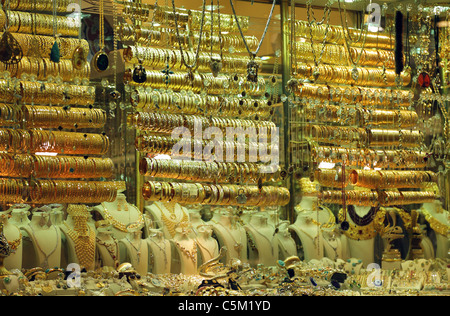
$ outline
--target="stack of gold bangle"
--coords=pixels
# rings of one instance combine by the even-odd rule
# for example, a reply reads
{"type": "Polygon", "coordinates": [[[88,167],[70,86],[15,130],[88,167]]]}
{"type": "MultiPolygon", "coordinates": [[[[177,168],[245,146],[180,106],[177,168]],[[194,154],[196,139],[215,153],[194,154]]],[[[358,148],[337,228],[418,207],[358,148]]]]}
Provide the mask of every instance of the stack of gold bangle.
{"type": "Polygon", "coordinates": [[[349,148],[325,146],[313,146],[311,149],[311,160],[317,163],[324,162],[336,163],[341,161],[345,158],[348,166],[361,167],[367,166],[368,167],[373,166],[379,168],[390,169],[409,168],[413,169],[418,168],[424,168],[427,166],[428,154],[429,153],[409,150],[377,150],[367,149],[349,148]]]}
{"type": "Polygon", "coordinates": [[[380,191],[380,203],[385,206],[392,206],[405,205],[418,204],[429,203],[435,201],[437,197],[434,192],[424,191],[380,191]]]}
{"type": "Polygon", "coordinates": [[[437,181],[437,175],[430,171],[414,171],[410,170],[406,171],[402,171],[360,170],[353,170],[350,174],[351,183],[356,186],[373,189],[405,188],[420,188],[425,183],[437,181]]]}
{"type": "Polygon", "coordinates": [[[101,158],[70,156],[47,156],[24,154],[6,154],[4,153],[0,155],[0,176],[9,177],[15,177],[28,178],[32,176],[35,178],[95,178],[109,178],[113,175],[114,169],[114,165],[111,159],[107,158],[101,158]]]}
{"type": "MultiPolygon", "coordinates": [[[[314,60],[313,47],[316,52],[323,50],[324,48],[324,52],[322,62],[329,64],[342,64],[342,60],[349,60],[347,49],[343,45],[331,44],[327,44],[323,45],[315,42],[312,49],[311,43],[305,42],[297,42],[296,47],[297,59],[307,62],[313,62],[314,60]]],[[[364,49],[361,53],[361,49],[350,47],[349,49],[352,55],[353,56],[361,54],[359,65],[363,66],[376,67],[386,66],[386,67],[391,69],[395,68],[394,51],[382,50],[364,49]]]]}
{"type": "Polygon", "coordinates": [[[103,128],[106,123],[106,113],[103,109],[76,108],[72,107],[68,108],[55,106],[51,107],[47,106],[37,106],[25,105],[23,108],[23,115],[27,128],[65,128],[70,129],[93,128],[103,128]]]}
{"type": "Polygon", "coordinates": [[[256,115],[260,118],[268,118],[273,112],[273,108],[270,100],[241,98],[227,98],[207,95],[203,96],[199,94],[187,94],[172,92],[163,92],[155,90],[149,91],[142,89],[136,89],[131,96],[131,103],[139,109],[143,109],[147,112],[160,111],[164,111],[176,114],[189,114],[193,115],[198,114],[207,115],[208,113],[221,117],[235,117],[233,116],[247,117],[256,115]]]}
{"type": "MultiPolygon", "coordinates": [[[[182,56],[180,50],[169,49],[138,46],[130,46],[125,49],[123,55],[126,62],[137,64],[140,62],[145,66],[155,69],[164,69],[168,63],[171,69],[173,68],[178,69],[181,71],[186,71],[188,70],[182,61],[182,56]]],[[[211,56],[211,53],[201,52],[197,62],[199,72],[211,73],[210,62],[212,57],[223,61],[222,62],[222,71],[225,72],[246,73],[248,64],[250,60],[250,56],[240,56],[229,54],[224,54],[222,60],[219,54],[215,53],[211,56]]],[[[188,51],[184,51],[184,58],[190,61],[195,60],[195,53],[188,51]]],[[[259,59],[255,61],[261,66],[262,66],[261,60],[259,59]]]]}
{"type": "Polygon", "coordinates": [[[17,64],[10,65],[0,64],[0,71],[8,71],[11,75],[11,77],[21,78],[23,74],[36,76],[38,80],[46,81],[52,78],[56,78],[60,77],[65,82],[71,82],[76,78],[85,79],[89,79],[90,75],[90,64],[86,63],[82,69],[78,70],[74,68],[71,60],[65,59],[62,60],[58,63],[53,62],[48,58],[23,57],[21,61],[17,64]]]}
{"type": "MultiPolygon", "coordinates": [[[[329,28],[327,35],[328,42],[341,45],[346,44],[343,27],[341,26],[329,26],[325,24],[318,25],[320,24],[311,25],[306,21],[299,21],[295,21],[295,26],[296,34],[303,37],[310,38],[310,28],[312,28],[312,35],[314,41],[322,42],[326,32],[327,27],[329,28]]],[[[364,47],[369,48],[376,48],[390,50],[394,48],[395,39],[394,36],[386,33],[372,32],[367,32],[366,40],[364,41],[364,47]]],[[[353,38],[358,37],[361,31],[357,29],[349,28],[350,34],[348,35],[353,38]]],[[[363,44],[362,40],[351,45],[356,47],[361,47],[363,44]]],[[[290,27],[292,23],[288,23],[290,27]]]]}
{"type": "Polygon", "coordinates": [[[340,144],[349,144],[355,142],[359,144],[366,144],[368,140],[368,134],[366,128],[346,127],[337,126],[315,125],[307,125],[305,129],[311,139],[317,142],[331,143],[340,144]]]}
{"type": "MultiPolygon", "coordinates": [[[[352,72],[355,67],[348,66],[326,65],[320,65],[316,67],[311,64],[298,63],[295,67],[299,78],[305,78],[311,80],[316,80],[312,74],[317,70],[319,74],[317,80],[321,82],[330,82],[338,84],[357,85],[361,86],[388,87],[393,87],[397,85],[396,80],[396,75],[395,70],[387,69],[385,72],[385,76],[383,76],[383,69],[377,68],[369,68],[357,67],[358,77],[356,80],[352,77],[352,72]],[[384,77],[386,77],[386,81],[385,83],[384,77]]],[[[403,86],[409,85],[412,76],[408,73],[402,73],[402,80],[403,86]]]]}
{"type": "Polygon", "coordinates": [[[271,172],[268,172],[268,166],[252,163],[242,163],[212,162],[198,161],[178,160],[172,159],[168,160],[164,160],[148,158],[143,158],[140,162],[139,168],[141,175],[159,178],[163,178],[192,181],[205,182],[209,182],[213,179],[219,183],[228,183],[234,180],[245,183],[257,183],[260,179],[263,183],[279,181],[281,178],[279,166],[271,172]]]}
{"type": "Polygon", "coordinates": [[[186,127],[189,131],[193,132],[196,127],[204,128],[211,127],[215,127],[219,128],[223,131],[230,128],[237,129],[241,127],[245,133],[247,128],[253,128],[259,136],[261,134],[257,132],[261,129],[266,129],[268,133],[269,133],[277,127],[272,121],[259,121],[238,119],[210,118],[203,116],[188,115],[166,114],[154,112],[139,112],[134,114],[130,114],[127,119],[128,124],[140,130],[159,133],[172,133],[175,128],[180,127],[186,127]]]}
{"type": "Polygon", "coordinates": [[[132,42],[144,46],[157,46],[162,43],[167,42],[163,37],[167,36],[167,32],[162,32],[157,29],[147,28],[143,26],[135,27],[132,25],[119,23],[116,29],[117,34],[120,41],[125,42],[132,42]]]}
{"type": "Polygon", "coordinates": [[[13,124],[16,117],[16,112],[15,108],[11,105],[7,104],[0,104],[0,125],[4,126],[13,124]]]}
{"type": "MultiPolygon", "coordinates": [[[[53,46],[55,42],[55,38],[52,36],[35,35],[22,33],[12,33],[12,35],[17,41],[20,45],[24,56],[35,56],[37,55],[43,57],[49,57],[53,46]],[[33,47],[30,43],[34,40],[39,43],[39,47],[33,47]],[[29,51],[32,49],[38,49],[38,51],[29,51]]],[[[60,58],[65,59],[71,59],[76,48],[81,47],[87,56],[89,49],[89,43],[84,39],[61,37],[58,39],[58,43],[60,51],[60,58]]]]}
{"type": "Polygon", "coordinates": [[[382,125],[385,126],[398,127],[402,128],[413,127],[417,125],[419,118],[417,112],[413,111],[401,110],[396,111],[394,110],[386,110],[372,109],[374,110],[363,109],[361,117],[363,118],[363,124],[367,126],[369,125],[378,126],[382,125]]]}
{"type": "Polygon", "coordinates": [[[224,160],[229,158],[230,152],[233,153],[233,159],[241,161],[254,162],[262,162],[267,161],[267,156],[279,155],[279,148],[277,144],[268,144],[257,142],[248,141],[244,142],[234,141],[215,141],[192,139],[175,139],[168,136],[148,135],[141,135],[136,138],[135,143],[136,149],[141,152],[148,154],[163,154],[170,155],[174,158],[192,158],[201,155],[203,159],[211,159],[214,157],[207,157],[206,153],[209,148],[211,152],[214,148],[214,154],[210,154],[216,157],[216,160],[224,160]],[[201,147],[201,152],[198,151],[201,147]]]}
{"type": "Polygon", "coordinates": [[[31,180],[29,184],[29,202],[35,204],[60,203],[77,203],[90,204],[104,202],[110,202],[114,201],[117,195],[117,185],[115,181],[82,181],[48,180],[31,180]]]}
{"type": "Polygon", "coordinates": [[[319,105],[311,104],[306,104],[303,109],[303,113],[306,119],[311,120],[318,120],[320,117],[320,121],[325,122],[329,122],[342,123],[346,125],[357,125],[360,120],[361,109],[356,107],[342,106],[331,105],[317,104],[319,105]]]}
{"type": "Polygon", "coordinates": [[[27,201],[26,195],[28,190],[28,184],[26,180],[20,179],[0,179],[0,202],[5,203],[23,203],[27,201]]]}
{"type": "Polygon", "coordinates": [[[369,146],[372,147],[402,146],[408,148],[419,147],[423,140],[423,135],[421,131],[413,130],[398,130],[372,129],[368,131],[369,146]]]}
{"type": "Polygon", "coordinates": [[[314,180],[318,182],[321,186],[326,187],[345,188],[350,182],[348,175],[347,175],[344,179],[342,170],[326,169],[317,169],[314,173],[314,180]]]}
{"type": "Polygon", "coordinates": [[[195,204],[212,205],[245,206],[284,206],[289,202],[290,196],[289,190],[281,187],[265,186],[261,188],[257,186],[245,185],[228,185],[192,183],[166,182],[148,181],[144,183],[142,192],[143,196],[146,201],[171,201],[182,204],[191,205],[195,204]]]}
{"type": "MultiPolygon", "coordinates": [[[[31,33],[35,30],[38,35],[53,35],[54,31],[54,17],[51,15],[20,11],[9,11],[6,13],[9,23],[9,31],[12,33],[31,33]]],[[[57,16],[58,34],[59,32],[62,36],[77,37],[78,35],[80,26],[75,19],[65,16],[57,16]]]]}
{"type": "MultiPolygon", "coordinates": [[[[95,87],[84,85],[61,84],[46,82],[20,81],[20,89],[18,89],[17,94],[21,96],[22,103],[62,105],[79,105],[83,106],[92,105],[95,103],[95,87]]],[[[3,83],[0,79],[0,85],[3,83]]]]}
{"type": "Polygon", "coordinates": [[[296,95],[308,101],[308,99],[343,103],[367,105],[378,105],[386,107],[408,107],[414,98],[414,94],[409,90],[386,89],[378,88],[372,88],[353,86],[347,86],[329,85],[305,83],[300,83],[295,91],[296,95]]]}
{"type": "MultiPolygon", "coordinates": [[[[371,191],[349,190],[345,190],[345,200],[347,205],[368,206],[372,207],[376,207],[380,205],[379,199],[379,195],[377,191],[371,191]]],[[[329,204],[343,204],[343,194],[342,190],[325,190],[319,193],[319,198],[322,203],[329,204]]]]}
{"type": "MultiPolygon", "coordinates": [[[[52,0],[42,0],[38,2],[27,1],[17,0],[11,0],[9,4],[9,9],[11,10],[35,12],[52,12],[54,5],[52,0]]],[[[69,4],[74,2],[71,0],[59,0],[56,4],[56,8],[55,8],[57,12],[68,12],[68,8],[69,4]]]]}

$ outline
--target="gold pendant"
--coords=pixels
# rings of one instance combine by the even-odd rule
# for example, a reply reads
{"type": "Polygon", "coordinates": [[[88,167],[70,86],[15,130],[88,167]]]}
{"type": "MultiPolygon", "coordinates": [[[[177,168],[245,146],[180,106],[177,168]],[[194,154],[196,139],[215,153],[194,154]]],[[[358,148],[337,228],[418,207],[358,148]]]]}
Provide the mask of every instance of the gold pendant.
{"type": "Polygon", "coordinates": [[[94,63],[94,67],[98,72],[102,72],[107,70],[109,66],[109,57],[102,49],[95,54],[93,59],[94,63]]]}
{"type": "Polygon", "coordinates": [[[81,70],[85,64],[87,59],[86,60],[86,55],[84,49],[80,46],[79,46],[74,50],[72,58],[72,64],[74,69],[81,70]]]}

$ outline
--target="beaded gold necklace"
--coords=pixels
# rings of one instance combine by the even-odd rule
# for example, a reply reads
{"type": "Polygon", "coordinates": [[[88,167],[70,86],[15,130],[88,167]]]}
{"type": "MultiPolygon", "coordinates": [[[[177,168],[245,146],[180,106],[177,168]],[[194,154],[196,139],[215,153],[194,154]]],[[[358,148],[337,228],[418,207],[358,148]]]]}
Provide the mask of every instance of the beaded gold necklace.
{"type": "MultiPolygon", "coordinates": [[[[349,230],[343,231],[345,235],[349,238],[353,240],[366,240],[373,239],[377,234],[380,230],[382,225],[383,225],[383,221],[385,217],[385,212],[386,212],[384,208],[380,208],[375,214],[373,220],[368,223],[364,226],[359,226],[353,223],[348,222],[349,226],[349,230]]],[[[342,222],[347,217],[344,217],[344,210],[340,209],[338,216],[339,221],[342,222]]]]}
{"type": "Polygon", "coordinates": [[[120,222],[112,216],[104,204],[105,203],[101,203],[102,206],[105,219],[109,221],[115,228],[123,232],[128,232],[130,228],[131,229],[142,227],[144,224],[144,218],[142,214],[138,209],[138,212],[139,216],[137,221],[131,224],[127,225],[120,222]]]}
{"type": "Polygon", "coordinates": [[[187,223],[189,220],[188,214],[182,209],[181,209],[183,214],[181,219],[180,221],[176,221],[177,217],[175,213],[175,208],[173,211],[168,209],[169,208],[164,207],[170,214],[170,220],[165,214],[165,212],[161,206],[157,203],[155,203],[155,204],[160,211],[161,214],[161,218],[171,237],[175,237],[175,231],[176,227],[180,225],[180,223],[187,223]]]}

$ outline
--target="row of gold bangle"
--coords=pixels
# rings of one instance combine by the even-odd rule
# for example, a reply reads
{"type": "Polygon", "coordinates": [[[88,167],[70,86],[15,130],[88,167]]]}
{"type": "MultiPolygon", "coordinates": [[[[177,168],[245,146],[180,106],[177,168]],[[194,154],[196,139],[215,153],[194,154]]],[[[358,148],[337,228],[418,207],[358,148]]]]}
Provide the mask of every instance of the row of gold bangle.
{"type": "Polygon", "coordinates": [[[56,6],[54,9],[54,4],[53,0],[42,0],[38,2],[27,0],[9,0],[9,9],[12,10],[35,12],[51,12],[55,9],[58,12],[68,12],[68,8],[69,4],[73,3],[73,0],[59,0],[56,2],[56,6]]]}
{"type": "Polygon", "coordinates": [[[197,204],[210,205],[245,206],[283,206],[289,203],[290,195],[289,190],[281,187],[265,186],[261,187],[248,185],[229,185],[194,183],[162,182],[152,181],[148,181],[144,183],[142,192],[143,196],[146,201],[171,201],[182,204],[189,205],[197,204]]]}
{"type": "MultiPolygon", "coordinates": [[[[323,65],[315,66],[311,64],[298,63],[295,67],[299,78],[305,78],[311,80],[316,80],[313,75],[316,70],[318,73],[317,81],[324,82],[330,82],[338,84],[342,84],[381,87],[393,87],[397,85],[396,80],[396,75],[395,70],[389,69],[385,69],[385,74],[383,77],[383,69],[377,68],[369,68],[357,67],[358,77],[356,80],[352,77],[352,72],[355,68],[351,66],[323,65]],[[385,76],[386,82],[384,79],[385,76]]],[[[411,75],[407,71],[401,74],[402,86],[407,86],[411,81],[411,75]]]]}
{"type": "Polygon", "coordinates": [[[131,101],[134,106],[147,112],[152,112],[157,111],[168,112],[176,114],[199,115],[214,115],[220,117],[247,117],[256,115],[260,118],[267,118],[273,114],[274,109],[271,100],[243,98],[228,98],[224,97],[195,94],[185,94],[174,92],[162,92],[155,90],[149,91],[137,89],[131,96],[131,101]]]}
{"type": "Polygon", "coordinates": [[[28,182],[22,179],[8,179],[2,178],[4,179],[0,179],[0,202],[5,203],[22,203],[27,201],[28,186],[28,182]]]}
{"type": "Polygon", "coordinates": [[[410,170],[406,171],[368,170],[354,170],[349,173],[349,179],[353,185],[366,188],[375,189],[404,188],[420,188],[425,183],[437,181],[437,175],[431,171],[414,171],[410,170]]]}
{"type": "Polygon", "coordinates": [[[21,78],[23,74],[30,76],[31,75],[35,75],[37,80],[42,81],[46,81],[52,78],[56,78],[60,77],[65,82],[69,82],[74,81],[75,78],[85,79],[89,79],[90,75],[90,64],[86,63],[80,70],[74,68],[71,60],[65,59],[59,61],[61,62],[56,63],[47,58],[23,57],[21,61],[17,64],[10,65],[0,64],[0,71],[8,71],[12,77],[21,78]]]}
{"type": "MultiPolygon", "coordinates": [[[[14,33],[32,33],[36,30],[36,34],[43,35],[54,35],[54,18],[52,15],[28,12],[16,11],[9,11],[6,13],[9,23],[9,32],[14,33]]],[[[56,16],[57,32],[62,36],[77,37],[79,32],[79,22],[73,18],[65,16],[56,16]]]]}
{"type": "Polygon", "coordinates": [[[414,204],[418,204],[429,203],[435,201],[437,197],[434,192],[422,191],[380,191],[380,204],[387,206],[409,205],[414,204]]]}
{"type": "Polygon", "coordinates": [[[110,202],[114,201],[117,195],[117,183],[114,181],[80,181],[50,180],[32,180],[29,184],[29,201],[34,204],[63,203],[77,203],[90,204],[104,202],[110,202]]]}
{"type": "Polygon", "coordinates": [[[368,109],[357,107],[326,105],[322,105],[306,105],[304,112],[306,119],[313,120],[320,118],[321,121],[326,122],[342,123],[346,125],[373,126],[383,126],[404,128],[417,126],[418,120],[418,115],[415,111],[399,110],[390,110],[368,109]]]}
{"type": "MultiPolygon", "coordinates": [[[[21,47],[24,56],[32,56],[49,57],[53,46],[55,42],[55,38],[51,36],[36,35],[20,33],[12,33],[12,36],[17,40],[21,47]],[[31,45],[32,41],[37,41],[38,47],[31,45]],[[37,49],[39,51],[33,51],[37,49]]],[[[60,58],[65,59],[71,59],[76,48],[81,47],[86,57],[89,51],[89,44],[86,40],[82,39],[75,38],[59,37],[57,41],[59,48],[60,54],[60,58]]]]}
{"type": "Polygon", "coordinates": [[[10,125],[14,123],[16,117],[17,117],[15,108],[13,105],[5,104],[0,104],[0,125],[4,126],[5,125],[10,125]]]}
{"type": "Polygon", "coordinates": [[[111,159],[107,158],[101,158],[70,156],[47,156],[24,154],[0,154],[0,176],[5,177],[16,177],[27,178],[31,177],[38,178],[102,178],[109,178],[113,175],[114,169],[114,165],[111,159]]]}
{"type": "Polygon", "coordinates": [[[259,136],[258,129],[263,129],[266,133],[266,135],[276,128],[276,125],[270,121],[258,121],[238,119],[230,119],[210,117],[190,115],[165,114],[156,112],[139,112],[134,114],[130,114],[127,120],[129,125],[144,131],[159,133],[172,133],[175,128],[181,127],[185,127],[192,132],[197,128],[204,129],[202,128],[216,127],[224,131],[228,129],[237,129],[242,128],[245,133],[247,128],[253,129],[259,136]]]}
{"type": "Polygon", "coordinates": [[[109,149],[109,138],[105,135],[101,134],[66,132],[57,131],[35,130],[3,129],[0,129],[0,150],[11,153],[42,152],[46,152],[63,154],[96,155],[105,155],[109,149]]]}
{"type": "MultiPolygon", "coordinates": [[[[342,60],[349,60],[347,49],[343,45],[327,44],[323,45],[315,42],[312,49],[311,43],[305,42],[298,42],[296,45],[297,60],[298,59],[308,62],[313,62],[314,60],[313,47],[316,52],[324,50],[322,62],[329,64],[342,64],[342,60]]],[[[384,66],[391,69],[395,68],[395,60],[393,51],[383,50],[363,49],[361,53],[361,49],[350,47],[350,53],[353,57],[361,55],[359,65],[373,67],[379,67],[384,66]]]]}
{"type": "Polygon", "coordinates": [[[214,180],[220,183],[231,183],[235,182],[248,183],[256,183],[260,181],[263,183],[273,181],[278,181],[282,178],[279,166],[276,167],[252,163],[239,163],[195,161],[168,159],[157,159],[144,157],[140,162],[139,168],[141,175],[158,178],[163,178],[192,181],[201,182],[210,182],[214,180]]]}
{"type": "Polygon", "coordinates": [[[231,77],[222,75],[215,77],[209,74],[203,74],[193,73],[193,80],[187,79],[187,73],[183,72],[175,72],[168,75],[160,71],[152,70],[146,70],[146,82],[139,84],[135,83],[132,79],[132,69],[127,69],[124,75],[124,79],[131,85],[142,87],[150,87],[153,89],[167,89],[175,91],[182,91],[184,90],[191,91],[198,94],[204,91],[209,95],[217,95],[222,94],[226,91],[231,94],[238,94],[244,92],[248,95],[253,96],[261,96],[265,94],[266,90],[266,86],[264,78],[260,77],[257,84],[251,84],[247,82],[241,83],[241,76],[235,74],[231,77]]]}
{"type": "Polygon", "coordinates": [[[333,102],[367,105],[373,105],[401,107],[408,107],[414,99],[414,95],[413,92],[407,90],[372,88],[353,86],[344,86],[304,83],[300,83],[295,91],[296,95],[306,100],[309,99],[333,102]]]}
{"type": "MultiPolygon", "coordinates": [[[[345,200],[347,205],[367,206],[376,207],[380,205],[379,196],[378,191],[371,191],[349,190],[345,190],[345,200]]],[[[323,204],[343,204],[343,194],[342,190],[325,190],[319,193],[319,198],[323,204]]]]}
{"type": "MultiPolygon", "coordinates": [[[[311,25],[306,21],[299,21],[295,21],[295,30],[297,35],[303,37],[310,38],[310,29],[311,27],[312,37],[314,41],[322,42],[328,27],[327,42],[341,45],[346,44],[343,27],[341,26],[335,26],[323,24],[320,25],[316,24],[311,25]]],[[[394,36],[386,33],[372,32],[368,31],[366,36],[366,32],[363,34],[366,38],[364,47],[369,48],[390,49],[394,49],[395,38],[394,36]]],[[[350,28],[348,36],[354,38],[358,37],[361,31],[357,29],[350,28]]],[[[352,43],[351,46],[360,47],[363,45],[363,39],[358,42],[352,43]]]]}
{"type": "MultiPolygon", "coordinates": [[[[125,49],[123,55],[126,62],[136,64],[140,62],[145,66],[155,69],[164,69],[168,64],[172,70],[174,68],[183,71],[187,71],[188,70],[182,60],[181,50],[175,49],[171,49],[136,46],[130,46],[125,49]]],[[[220,54],[212,53],[200,52],[197,62],[199,72],[211,73],[210,63],[212,58],[222,61],[222,72],[237,73],[246,73],[248,64],[250,60],[250,56],[242,56],[230,54],[223,54],[223,58],[221,58],[220,54]]],[[[192,64],[196,57],[195,53],[188,51],[183,51],[184,57],[187,64],[192,64]]],[[[261,66],[262,64],[260,59],[255,61],[261,66]]]]}
{"type": "Polygon", "coordinates": [[[37,106],[25,105],[23,108],[23,117],[27,128],[64,128],[71,129],[94,128],[103,128],[106,123],[107,118],[105,110],[100,109],[96,109],[68,107],[48,106],[37,106]]]}
{"type": "Polygon", "coordinates": [[[317,169],[314,173],[314,180],[318,182],[321,186],[328,187],[339,187],[337,188],[347,187],[348,184],[350,184],[350,179],[347,175],[344,179],[342,170],[328,169],[317,169]]]}
{"type": "Polygon", "coordinates": [[[379,147],[400,146],[408,148],[412,148],[420,146],[423,140],[423,136],[422,132],[415,130],[397,130],[371,129],[368,131],[369,137],[369,147],[379,147]]]}
{"type": "Polygon", "coordinates": [[[136,138],[135,145],[138,151],[149,154],[163,154],[170,155],[174,158],[191,158],[200,155],[206,162],[214,157],[216,161],[226,161],[225,158],[231,158],[235,161],[260,162],[266,162],[273,156],[278,157],[279,153],[279,148],[277,144],[266,144],[263,142],[251,142],[221,141],[215,141],[191,139],[175,139],[168,136],[146,135],[141,135],[136,138]]]}
{"type": "Polygon", "coordinates": [[[318,125],[306,125],[305,131],[309,134],[309,137],[313,140],[317,142],[333,143],[338,144],[349,144],[355,142],[359,144],[366,144],[368,140],[368,133],[365,128],[349,127],[334,126],[318,125]]]}
{"type": "Polygon", "coordinates": [[[428,153],[424,152],[409,150],[379,150],[355,148],[349,148],[326,146],[312,146],[311,151],[311,160],[317,163],[324,162],[336,163],[341,162],[344,160],[347,166],[360,167],[374,167],[386,169],[391,169],[408,168],[412,169],[419,168],[425,168],[427,165],[428,157],[428,153]]]}

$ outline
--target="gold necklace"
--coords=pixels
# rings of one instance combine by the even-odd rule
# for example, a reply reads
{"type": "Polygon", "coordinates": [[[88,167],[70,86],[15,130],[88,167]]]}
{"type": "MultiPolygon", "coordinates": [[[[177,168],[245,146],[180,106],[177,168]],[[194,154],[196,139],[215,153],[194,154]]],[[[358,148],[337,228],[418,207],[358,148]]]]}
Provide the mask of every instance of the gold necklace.
{"type": "Polygon", "coordinates": [[[111,236],[111,237],[113,241],[109,243],[106,242],[97,237],[96,240],[99,245],[104,246],[106,250],[107,250],[114,262],[114,268],[117,268],[119,265],[119,261],[118,254],[119,252],[117,239],[112,235],[111,236]]]}
{"type": "MultiPolygon", "coordinates": [[[[183,254],[193,261],[194,264],[198,263],[197,262],[197,249],[196,247],[191,251],[187,249],[178,242],[175,242],[176,246],[180,249],[183,254]]],[[[195,240],[194,243],[195,245],[195,240]]]]}
{"type": "MultiPolygon", "coordinates": [[[[373,221],[371,221],[368,225],[364,226],[359,226],[353,223],[348,222],[349,226],[348,230],[344,231],[344,234],[349,238],[355,240],[366,240],[373,239],[382,228],[386,210],[384,208],[380,208],[377,212],[373,221]]],[[[340,222],[344,221],[345,217],[344,216],[344,210],[340,209],[338,216],[340,222]]]]}
{"type": "Polygon", "coordinates": [[[446,224],[442,223],[430,214],[429,211],[422,207],[421,206],[421,210],[426,220],[430,225],[430,226],[434,231],[443,236],[448,236],[450,231],[450,227],[446,224]]]}
{"type": "Polygon", "coordinates": [[[115,219],[110,213],[106,207],[103,202],[101,204],[103,208],[104,212],[105,219],[109,221],[115,228],[123,232],[128,232],[128,229],[132,229],[140,227],[144,225],[144,218],[141,212],[136,208],[139,214],[138,216],[139,216],[137,221],[131,224],[127,225],[124,224],[115,219]]]}
{"type": "Polygon", "coordinates": [[[67,234],[74,243],[75,245],[75,252],[78,259],[81,265],[87,269],[89,267],[93,264],[95,256],[95,240],[96,236],[95,231],[91,229],[87,223],[85,223],[88,233],[81,233],[77,230],[73,229],[65,222],[64,223],[67,229],[67,234]]]}
{"type": "Polygon", "coordinates": [[[161,219],[162,219],[165,226],[168,230],[172,238],[173,237],[175,236],[175,230],[177,226],[181,223],[187,223],[189,220],[189,218],[185,211],[181,208],[183,215],[180,221],[176,221],[177,217],[175,213],[175,209],[172,213],[169,209],[165,207],[167,211],[171,214],[169,219],[165,214],[164,210],[156,203],[155,203],[161,214],[161,219]]]}

